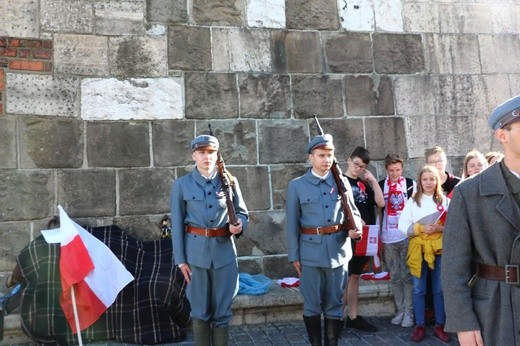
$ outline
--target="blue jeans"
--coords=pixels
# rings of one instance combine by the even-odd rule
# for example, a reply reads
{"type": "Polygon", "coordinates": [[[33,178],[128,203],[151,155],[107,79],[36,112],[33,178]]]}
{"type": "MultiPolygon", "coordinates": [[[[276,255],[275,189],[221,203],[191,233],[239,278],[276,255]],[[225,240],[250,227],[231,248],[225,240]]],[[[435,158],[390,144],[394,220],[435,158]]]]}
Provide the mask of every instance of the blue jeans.
{"type": "Polygon", "coordinates": [[[423,259],[420,279],[414,276],[413,277],[413,304],[415,316],[415,321],[417,325],[425,325],[425,300],[427,275],[430,274],[431,276],[434,304],[435,320],[436,324],[440,324],[444,325],[446,316],[445,315],[444,299],[441,284],[441,255],[435,256],[434,269],[430,271],[427,264],[423,259]]]}

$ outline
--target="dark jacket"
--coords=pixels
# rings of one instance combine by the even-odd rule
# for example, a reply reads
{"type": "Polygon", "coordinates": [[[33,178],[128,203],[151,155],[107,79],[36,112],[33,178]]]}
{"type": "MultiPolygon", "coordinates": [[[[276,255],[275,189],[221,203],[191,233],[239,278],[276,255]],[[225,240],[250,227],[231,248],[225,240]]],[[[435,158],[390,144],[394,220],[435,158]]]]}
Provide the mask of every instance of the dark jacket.
{"type": "Polygon", "coordinates": [[[507,284],[503,282],[477,278],[472,288],[467,284],[473,275],[474,262],[497,266],[512,264],[520,264],[520,209],[507,186],[503,170],[507,169],[502,163],[493,165],[476,176],[461,183],[455,189],[448,213],[443,239],[442,282],[447,317],[445,330],[454,332],[473,330],[481,330],[485,345],[520,345],[520,286],[507,284]]]}

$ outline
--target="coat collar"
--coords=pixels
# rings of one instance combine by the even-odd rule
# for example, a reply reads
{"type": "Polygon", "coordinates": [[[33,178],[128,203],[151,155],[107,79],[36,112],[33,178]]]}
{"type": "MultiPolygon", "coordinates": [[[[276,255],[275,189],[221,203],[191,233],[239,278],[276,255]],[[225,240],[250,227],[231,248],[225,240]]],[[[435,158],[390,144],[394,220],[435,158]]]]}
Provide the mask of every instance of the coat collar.
{"type": "MultiPolygon", "coordinates": [[[[194,180],[198,185],[203,186],[206,184],[207,180],[204,176],[203,177],[197,169],[195,167],[191,174],[194,180]]],[[[210,181],[214,187],[216,187],[218,183],[219,179],[219,177],[217,173],[210,181]]]]}
{"type": "MultiPolygon", "coordinates": [[[[323,180],[319,178],[312,174],[311,169],[309,168],[306,173],[305,176],[306,180],[308,180],[311,184],[316,185],[317,185],[323,180]]],[[[330,173],[324,181],[330,186],[333,186],[333,176],[331,172],[330,173]]]]}
{"type": "Polygon", "coordinates": [[[478,179],[479,190],[480,196],[496,196],[494,203],[497,213],[501,215],[518,231],[520,231],[520,226],[516,221],[520,212],[520,210],[508,187],[507,183],[505,179],[503,170],[508,168],[501,162],[493,165],[477,175],[475,178],[478,179]]]}

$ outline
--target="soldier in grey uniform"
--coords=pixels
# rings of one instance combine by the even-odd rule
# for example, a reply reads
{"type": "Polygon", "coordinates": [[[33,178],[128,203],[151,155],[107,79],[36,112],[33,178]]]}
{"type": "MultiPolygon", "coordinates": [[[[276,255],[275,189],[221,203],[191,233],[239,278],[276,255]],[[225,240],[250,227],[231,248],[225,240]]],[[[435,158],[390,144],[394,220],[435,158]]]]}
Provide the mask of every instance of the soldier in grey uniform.
{"type": "Polygon", "coordinates": [[[469,345],[520,345],[520,182],[520,96],[516,96],[497,107],[487,122],[494,131],[495,137],[502,145],[505,155],[502,160],[470,178],[465,180],[455,187],[444,229],[441,275],[446,313],[446,331],[458,332],[458,340],[462,346],[469,345]]]}
{"type": "Polygon", "coordinates": [[[311,345],[321,345],[321,314],[324,314],[324,332],[326,345],[336,345],[342,326],[342,301],[343,289],[346,285],[346,265],[352,256],[350,238],[357,239],[361,238],[361,218],[355,205],[348,181],[344,180],[343,189],[348,193],[348,202],[354,216],[358,230],[344,230],[344,214],[338,189],[330,170],[334,159],[334,147],[332,137],[327,134],[314,137],[305,148],[312,166],[304,175],[293,180],[289,184],[286,199],[287,225],[288,258],[293,264],[300,278],[300,290],[304,299],[304,312],[303,317],[311,345]]]}
{"type": "Polygon", "coordinates": [[[227,345],[229,338],[229,323],[232,317],[231,304],[238,290],[238,269],[233,235],[237,237],[246,229],[248,222],[248,212],[237,181],[233,178],[233,203],[237,216],[238,225],[229,225],[225,195],[222,189],[222,183],[216,165],[219,142],[214,136],[202,135],[192,140],[191,147],[193,151],[192,158],[195,162],[195,169],[190,173],[174,181],[171,193],[172,238],[175,263],[178,264],[187,282],[187,297],[190,302],[194,337],[196,345],[223,345],[227,345]]]}

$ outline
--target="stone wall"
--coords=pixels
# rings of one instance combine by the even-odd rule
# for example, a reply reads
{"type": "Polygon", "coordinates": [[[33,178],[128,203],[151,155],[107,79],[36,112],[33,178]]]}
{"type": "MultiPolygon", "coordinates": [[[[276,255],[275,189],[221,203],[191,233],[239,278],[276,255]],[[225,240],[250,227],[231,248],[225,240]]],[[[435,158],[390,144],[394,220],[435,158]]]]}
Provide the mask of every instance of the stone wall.
{"type": "Polygon", "coordinates": [[[0,223],[0,271],[10,271],[18,251],[44,228],[60,204],[81,223],[92,225],[118,224],[136,237],[150,239],[160,236],[159,221],[168,212],[171,181],[191,169],[189,141],[211,124],[221,143],[226,164],[239,179],[252,218],[247,234],[236,242],[240,258],[240,270],[252,273],[262,272],[273,278],[294,274],[286,261],[284,197],[288,180],[302,173],[306,166],[303,147],[317,131],[311,116],[317,113],[324,129],[334,135],[341,164],[356,145],[367,146],[374,160],[370,168],[380,177],[384,176],[382,160],[387,153],[397,153],[407,158],[406,173],[412,177],[423,162],[424,149],[438,144],[445,148],[456,173],[460,173],[461,157],[474,146],[483,151],[497,148],[485,121],[495,105],[520,92],[520,66],[514,57],[520,49],[519,30],[520,0],[434,0],[178,0],[0,0],[0,223]]]}

